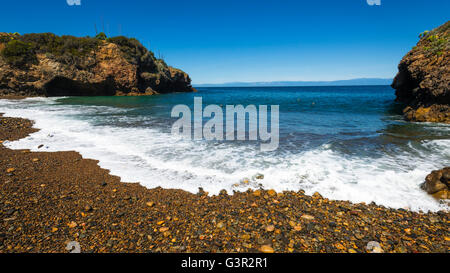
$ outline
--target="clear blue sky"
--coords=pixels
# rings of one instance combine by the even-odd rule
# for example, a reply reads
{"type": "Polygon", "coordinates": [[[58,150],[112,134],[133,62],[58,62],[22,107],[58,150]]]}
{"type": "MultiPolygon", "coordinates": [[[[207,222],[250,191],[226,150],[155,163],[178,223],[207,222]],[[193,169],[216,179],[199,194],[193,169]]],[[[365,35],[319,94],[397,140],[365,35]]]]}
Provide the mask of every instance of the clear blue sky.
{"type": "Polygon", "coordinates": [[[156,53],[160,52],[168,64],[182,69],[189,73],[194,83],[216,83],[238,81],[320,80],[331,80],[370,77],[390,78],[396,74],[398,61],[417,43],[419,33],[437,26],[449,20],[450,0],[381,0],[381,6],[369,6],[365,0],[222,0],[199,1],[195,0],[147,1],[127,0],[81,0],[81,6],[69,6],[65,0],[23,0],[19,1],[1,1],[0,31],[25,33],[38,32],[51,32],[78,36],[95,35],[95,23],[100,32],[103,28],[109,36],[123,35],[135,37],[156,53]]]}

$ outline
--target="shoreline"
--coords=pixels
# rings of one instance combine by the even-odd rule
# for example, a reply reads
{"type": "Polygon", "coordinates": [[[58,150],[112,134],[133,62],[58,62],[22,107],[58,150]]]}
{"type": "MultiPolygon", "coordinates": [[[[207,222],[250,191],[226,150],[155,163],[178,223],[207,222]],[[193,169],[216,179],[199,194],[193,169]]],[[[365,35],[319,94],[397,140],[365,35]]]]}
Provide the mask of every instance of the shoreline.
{"type": "MultiPolygon", "coordinates": [[[[332,201],[318,195],[308,196],[301,191],[277,193],[272,190],[264,190],[239,192],[229,195],[224,192],[216,196],[209,196],[203,192],[193,194],[182,190],[157,188],[148,189],[137,183],[126,183],[99,167],[96,160],[84,159],[78,152],[32,152],[25,150],[10,150],[0,144],[0,252],[68,252],[65,248],[69,241],[80,242],[82,252],[290,252],[367,252],[366,246],[369,241],[378,241],[385,252],[450,252],[450,240],[448,236],[449,212],[423,213],[387,208],[373,204],[353,204],[348,201],[332,201]]],[[[0,113],[0,141],[20,139],[37,130],[32,127],[32,121],[18,118],[4,118],[0,113]]]]}

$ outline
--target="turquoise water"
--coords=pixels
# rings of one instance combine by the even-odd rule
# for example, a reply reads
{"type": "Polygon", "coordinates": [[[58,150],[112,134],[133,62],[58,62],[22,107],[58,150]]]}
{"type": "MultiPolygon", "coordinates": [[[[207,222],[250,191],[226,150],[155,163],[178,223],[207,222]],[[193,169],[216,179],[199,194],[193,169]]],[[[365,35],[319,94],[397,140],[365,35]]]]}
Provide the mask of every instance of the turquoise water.
{"type": "Polygon", "coordinates": [[[347,200],[355,202],[375,202],[391,207],[430,210],[446,208],[420,190],[419,185],[431,170],[450,164],[450,127],[444,124],[412,123],[404,122],[401,115],[402,105],[395,103],[394,90],[388,86],[355,86],[347,87],[199,88],[198,93],[179,93],[147,97],[77,97],[28,99],[22,102],[10,101],[0,101],[0,111],[12,116],[18,116],[34,119],[37,127],[43,129],[26,139],[8,144],[12,148],[34,148],[43,143],[47,151],[76,150],[86,157],[100,160],[100,165],[126,181],[139,182],[148,187],[178,188],[196,192],[200,186],[214,195],[222,189],[242,191],[248,188],[273,188],[277,190],[296,190],[303,189],[310,194],[316,191],[329,198],[347,200]],[[204,106],[211,104],[221,105],[225,110],[225,105],[279,105],[280,142],[277,151],[261,152],[258,141],[225,141],[187,140],[171,135],[171,126],[178,119],[169,117],[174,104],[187,104],[192,110],[194,97],[202,97],[204,106]],[[263,174],[265,179],[256,179],[256,174],[263,174]],[[247,178],[251,183],[243,183],[247,178]]]}

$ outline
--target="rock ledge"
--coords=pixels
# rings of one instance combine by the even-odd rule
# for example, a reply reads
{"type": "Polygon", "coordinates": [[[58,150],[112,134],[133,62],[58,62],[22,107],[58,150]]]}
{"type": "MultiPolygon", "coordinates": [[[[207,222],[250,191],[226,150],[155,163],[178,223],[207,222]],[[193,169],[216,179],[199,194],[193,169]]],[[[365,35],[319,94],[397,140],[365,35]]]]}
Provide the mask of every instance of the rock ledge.
{"type": "Polygon", "coordinates": [[[450,21],[433,30],[424,32],[420,36],[420,40],[416,46],[402,59],[398,67],[399,72],[394,79],[392,86],[396,91],[397,101],[405,103],[408,106],[403,110],[405,119],[410,121],[425,122],[437,122],[450,123],[450,90],[449,86],[450,78],[450,21]]]}
{"type": "Polygon", "coordinates": [[[194,91],[189,77],[185,72],[169,66],[161,59],[156,58],[152,52],[147,50],[140,42],[133,38],[119,37],[107,38],[103,35],[98,35],[94,38],[90,37],[57,36],[51,33],[27,34],[23,35],[4,33],[0,33],[0,96],[99,96],[122,95],[148,95],[172,92],[189,92],[194,91]]]}

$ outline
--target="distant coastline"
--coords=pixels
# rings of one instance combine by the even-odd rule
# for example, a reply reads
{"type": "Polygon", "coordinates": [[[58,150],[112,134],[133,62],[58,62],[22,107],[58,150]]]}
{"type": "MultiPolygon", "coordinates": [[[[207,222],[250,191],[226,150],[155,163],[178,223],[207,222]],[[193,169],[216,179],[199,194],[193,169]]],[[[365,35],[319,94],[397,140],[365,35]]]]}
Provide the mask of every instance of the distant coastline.
{"type": "Polygon", "coordinates": [[[240,82],[218,83],[211,83],[197,84],[193,84],[194,87],[267,87],[298,86],[360,86],[387,85],[391,85],[393,79],[391,78],[386,79],[380,78],[358,78],[354,79],[345,80],[327,81],[282,81],[260,82],[240,82]]]}

